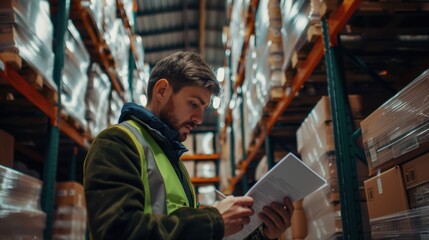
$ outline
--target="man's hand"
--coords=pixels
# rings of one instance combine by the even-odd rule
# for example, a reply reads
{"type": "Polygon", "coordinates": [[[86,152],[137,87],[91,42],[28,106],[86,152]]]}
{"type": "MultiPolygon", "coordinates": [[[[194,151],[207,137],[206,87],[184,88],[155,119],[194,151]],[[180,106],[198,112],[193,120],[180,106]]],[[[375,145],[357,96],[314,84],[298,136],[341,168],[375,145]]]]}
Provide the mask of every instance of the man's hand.
{"type": "Polygon", "coordinates": [[[291,223],[291,218],[294,211],[294,207],[291,201],[288,197],[283,198],[283,203],[274,202],[269,205],[263,207],[263,211],[258,215],[264,224],[265,228],[263,232],[266,237],[270,239],[275,239],[279,237],[281,233],[283,233],[286,229],[290,227],[291,223]]]}
{"type": "Polygon", "coordinates": [[[253,198],[247,196],[243,197],[235,197],[229,196],[221,201],[214,204],[213,207],[217,208],[222,216],[224,223],[224,236],[228,236],[233,234],[243,229],[245,224],[248,224],[250,221],[250,216],[254,214],[254,212],[251,208],[254,202],[253,198]]]}

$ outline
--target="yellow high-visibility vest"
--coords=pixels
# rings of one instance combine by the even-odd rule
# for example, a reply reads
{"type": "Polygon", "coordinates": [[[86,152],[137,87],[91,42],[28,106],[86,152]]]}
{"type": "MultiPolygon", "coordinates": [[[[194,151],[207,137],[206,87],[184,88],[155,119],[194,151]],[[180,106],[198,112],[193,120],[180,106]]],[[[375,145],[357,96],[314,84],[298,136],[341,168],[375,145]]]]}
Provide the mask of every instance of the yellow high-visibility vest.
{"type": "Polygon", "coordinates": [[[192,204],[190,204],[184,189],[170,161],[163,151],[152,137],[147,130],[132,120],[128,120],[114,126],[119,128],[129,135],[137,149],[140,157],[141,167],[141,178],[144,188],[145,199],[144,200],[144,213],[168,215],[179,208],[184,207],[197,207],[195,193],[188,174],[182,162],[178,162],[180,170],[185,177],[191,193],[193,200],[192,204]]]}

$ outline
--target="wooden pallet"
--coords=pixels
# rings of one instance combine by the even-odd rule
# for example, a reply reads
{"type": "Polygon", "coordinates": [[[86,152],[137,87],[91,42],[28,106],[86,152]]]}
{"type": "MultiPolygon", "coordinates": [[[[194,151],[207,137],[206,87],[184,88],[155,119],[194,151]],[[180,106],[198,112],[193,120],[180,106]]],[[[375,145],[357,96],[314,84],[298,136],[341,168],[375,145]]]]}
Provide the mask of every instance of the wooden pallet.
{"type": "Polygon", "coordinates": [[[48,101],[54,104],[58,103],[58,98],[57,91],[47,83],[47,80],[32,66],[23,59],[15,52],[0,52],[0,60],[1,60],[16,70],[22,77],[25,80],[36,90],[42,94],[48,101]]]}
{"type": "Polygon", "coordinates": [[[61,112],[61,121],[64,121],[71,126],[77,130],[78,132],[86,137],[90,136],[89,130],[88,130],[87,126],[85,126],[79,121],[74,117],[69,114],[63,109],[61,112]]]}

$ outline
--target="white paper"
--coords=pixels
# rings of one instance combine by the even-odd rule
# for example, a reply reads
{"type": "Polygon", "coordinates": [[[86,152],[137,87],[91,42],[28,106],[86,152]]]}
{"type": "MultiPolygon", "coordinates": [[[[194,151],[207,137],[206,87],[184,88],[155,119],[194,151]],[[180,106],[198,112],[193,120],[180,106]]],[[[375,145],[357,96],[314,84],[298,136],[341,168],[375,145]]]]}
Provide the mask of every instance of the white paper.
{"type": "Polygon", "coordinates": [[[326,185],[326,180],[321,177],[306,165],[292,153],[289,153],[259,180],[246,194],[246,196],[251,196],[254,200],[253,208],[256,213],[250,217],[250,223],[246,225],[243,230],[233,235],[227,237],[224,239],[233,240],[240,240],[246,237],[262,224],[262,222],[258,216],[258,213],[261,212],[263,207],[273,202],[283,202],[283,198],[287,196],[293,201],[299,200],[326,185]]]}

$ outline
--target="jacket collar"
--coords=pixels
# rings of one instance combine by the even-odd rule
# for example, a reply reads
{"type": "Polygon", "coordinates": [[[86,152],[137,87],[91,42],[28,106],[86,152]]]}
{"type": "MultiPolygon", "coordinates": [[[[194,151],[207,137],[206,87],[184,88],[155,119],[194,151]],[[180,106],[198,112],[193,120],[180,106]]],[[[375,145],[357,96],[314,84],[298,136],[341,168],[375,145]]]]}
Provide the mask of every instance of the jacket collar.
{"type": "Polygon", "coordinates": [[[142,106],[138,105],[134,103],[126,103],[123,107],[121,111],[121,115],[119,119],[119,123],[131,119],[135,120],[139,120],[142,124],[151,134],[154,138],[158,141],[169,143],[177,159],[185,152],[189,150],[178,140],[179,136],[179,132],[171,128],[163,122],[156,116],[150,111],[142,106]]]}

